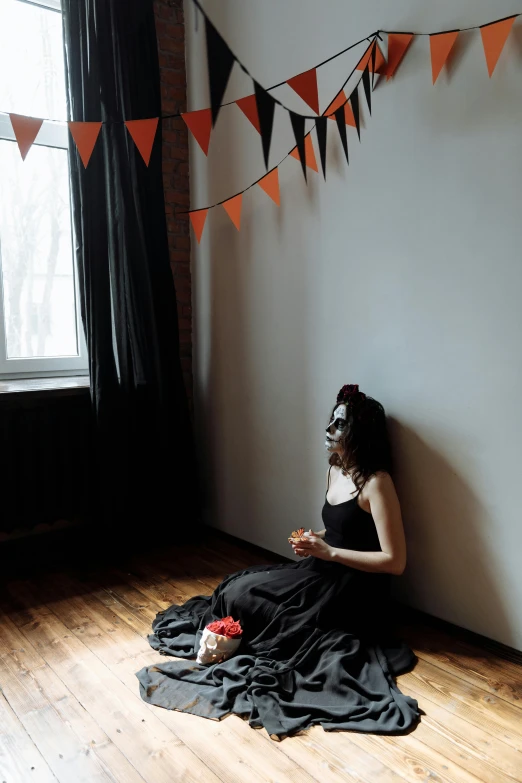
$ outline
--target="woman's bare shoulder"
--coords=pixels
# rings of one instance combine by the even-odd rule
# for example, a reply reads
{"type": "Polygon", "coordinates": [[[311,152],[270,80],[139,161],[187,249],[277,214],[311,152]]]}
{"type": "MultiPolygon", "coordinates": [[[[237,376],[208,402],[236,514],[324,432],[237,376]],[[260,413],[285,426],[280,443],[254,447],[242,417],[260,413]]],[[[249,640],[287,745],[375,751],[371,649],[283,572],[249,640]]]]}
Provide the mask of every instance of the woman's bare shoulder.
{"type": "Polygon", "coordinates": [[[340,467],[337,465],[333,464],[328,466],[327,473],[327,478],[330,477],[337,476],[340,472],[340,467]]]}
{"type": "Polygon", "coordinates": [[[395,486],[391,475],[385,471],[379,471],[371,476],[366,485],[369,494],[384,494],[395,493],[395,486]]]}

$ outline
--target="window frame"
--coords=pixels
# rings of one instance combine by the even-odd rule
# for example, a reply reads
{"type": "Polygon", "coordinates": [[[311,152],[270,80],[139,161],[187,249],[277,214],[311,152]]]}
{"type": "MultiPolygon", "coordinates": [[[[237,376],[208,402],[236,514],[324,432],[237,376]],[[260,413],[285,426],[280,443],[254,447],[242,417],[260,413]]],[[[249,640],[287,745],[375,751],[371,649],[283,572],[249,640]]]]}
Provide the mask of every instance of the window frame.
{"type": "Polygon", "coordinates": [[[17,0],[29,5],[33,5],[42,8],[55,11],[61,14],[61,0],[17,0]]]}
{"type": "MultiPolygon", "coordinates": [[[[74,232],[71,218],[71,229],[75,303],[75,317],[78,355],[69,356],[8,358],[5,325],[3,279],[1,267],[2,261],[0,252],[0,379],[32,378],[69,375],[84,375],[88,373],[88,357],[81,316],[78,276],[74,251],[74,232]]],[[[67,123],[46,120],[42,125],[33,145],[61,149],[69,156],[69,133],[67,123]]],[[[8,114],[0,112],[0,140],[17,143],[8,114]]],[[[61,13],[60,0],[16,0],[39,8],[61,13]]]]}

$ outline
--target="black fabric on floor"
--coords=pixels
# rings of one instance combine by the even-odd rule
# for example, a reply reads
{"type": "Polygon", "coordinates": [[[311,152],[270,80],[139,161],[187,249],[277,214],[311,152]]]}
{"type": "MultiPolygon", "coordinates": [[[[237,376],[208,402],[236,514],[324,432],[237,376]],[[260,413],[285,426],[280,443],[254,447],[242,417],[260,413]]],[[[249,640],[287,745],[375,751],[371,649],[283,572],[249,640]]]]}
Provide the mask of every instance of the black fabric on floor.
{"type": "MultiPolygon", "coordinates": [[[[232,713],[245,717],[252,727],[264,727],[273,738],[280,739],[318,723],[326,730],[346,730],[384,734],[406,733],[416,722],[420,714],[416,700],[400,692],[393,677],[413,667],[416,659],[411,649],[395,637],[390,616],[389,575],[363,572],[340,564],[309,557],[296,563],[254,566],[226,576],[211,596],[195,596],[180,606],[175,605],[157,615],[149,641],[153,648],[166,655],[195,659],[203,629],[209,622],[230,615],[241,622],[244,637],[235,655],[224,662],[205,666],[192,661],[162,661],[137,673],[142,698],[150,704],[219,720],[232,713]]],[[[325,540],[333,546],[376,552],[380,548],[373,520],[354,500],[340,506],[324,505],[323,516],[327,532],[325,540]]]]}

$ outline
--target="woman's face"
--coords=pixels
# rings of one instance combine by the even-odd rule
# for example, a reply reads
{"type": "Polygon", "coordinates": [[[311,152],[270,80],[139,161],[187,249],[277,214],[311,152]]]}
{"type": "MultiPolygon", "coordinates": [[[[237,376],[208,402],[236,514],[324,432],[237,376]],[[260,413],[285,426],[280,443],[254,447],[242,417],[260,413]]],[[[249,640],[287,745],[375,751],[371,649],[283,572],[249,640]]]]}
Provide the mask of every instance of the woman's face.
{"type": "Polygon", "coordinates": [[[334,409],[330,423],[326,431],[326,435],[325,446],[328,451],[332,453],[341,451],[341,440],[346,431],[347,425],[347,406],[344,404],[340,404],[334,409]]]}

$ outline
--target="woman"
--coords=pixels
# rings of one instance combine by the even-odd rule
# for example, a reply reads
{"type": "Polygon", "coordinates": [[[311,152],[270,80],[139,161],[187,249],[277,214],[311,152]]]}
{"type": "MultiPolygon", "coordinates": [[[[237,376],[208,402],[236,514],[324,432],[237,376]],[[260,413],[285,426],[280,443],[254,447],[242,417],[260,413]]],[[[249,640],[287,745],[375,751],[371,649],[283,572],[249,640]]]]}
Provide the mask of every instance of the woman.
{"type": "Polygon", "coordinates": [[[205,666],[175,661],[144,668],[137,674],[143,699],[153,704],[218,720],[232,713],[248,718],[251,727],[265,727],[272,739],[280,739],[318,723],[326,730],[346,730],[388,734],[405,732],[419,719],[418,703],[398,690],[393,677],[414,665],[414,652],[394,638],[390,627],[388,595],[390,574],[400,575],[405,568],[406,552],[400,509],[390,473],[390,452],[384,408],[353,385],[341,388],[326,431],[326,448],[330,454],[326,496],[322,514],[325,528],[292,545],[295,553],[304,559],[286,564],[254,566],[227,576],[210,596],[198,596],[158,614],[149,641],[160,652],[184,658],[196,657],[204,626],[230,614],[243,626],[243,637],[238,651],[226,661],[205,666]]]}

